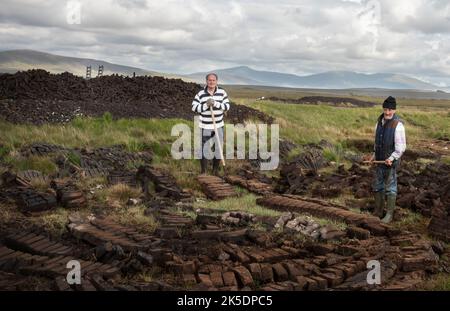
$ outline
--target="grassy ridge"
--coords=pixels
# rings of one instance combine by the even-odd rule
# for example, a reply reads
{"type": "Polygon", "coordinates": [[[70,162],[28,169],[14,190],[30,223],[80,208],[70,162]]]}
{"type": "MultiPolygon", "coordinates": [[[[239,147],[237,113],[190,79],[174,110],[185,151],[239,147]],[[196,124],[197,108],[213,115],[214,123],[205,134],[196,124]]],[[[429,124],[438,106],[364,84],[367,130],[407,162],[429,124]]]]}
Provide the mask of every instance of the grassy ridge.
{"type": "MultiPolygon", "coordinates": [[[[176,138],[171,136],[171,130],[174,125],[180,123],[187,124],[192,130],[194,122],[178,119],[124,119],[114,120],[110,114],[106,113],[102,118],[78,118],[67,124],[47,124],[39,126],[22,124],[16,125],[0,120],[0,158],[18,170],[36,169],[46,173],[51,173],[56,169],[51,160],[44,158],[35,159],[18,157],[16,151],[25,145],[35,142],[43,142],[60,145],[67,147],[86,147],[90,148],[120,144],[125,145],[127,149],[134,152],[149,149],[155,153],[154,163],[170,170],[181,181],[183,185],[195,188],[192,178],[198,170],[196,160],[173,160],[170,154],[171,144],[176,138]]],[[[276,123],[280,124],[280,137],[290,140],[298,144],[317,143],[323,138],[334,144],[336,150],[331,150],[331,159],[335,153],[345,147],[345,140],[349,138],[361,138],[373,140],[375,121],[381,112],[381,108],[345,108],[322,105],[304,105],[288,104],[266,101],[256,101],[240,97],[237,102],[260,110],[276,118],[276,123]]],[[[409,148],[414,147],[416,142],[434,138],[450,137],[450,113],[445,109],[430,111],[423,111],[413,107],[406,107],[397,111],[405,123],[408,144],[409,148]]],[[[232,165],[236,161],[228,161],[232,165]]]]}
{"type": "MultiPolygon", "coordinates": [[[[78,118],[67,124],[47,124],[39,126],[22,124],[16,125],[0,120],[0,157],[27,144],[40,141],[70,147],[96,147],[117,144],[123,144],[131,151],[140,151],[150,147],[154,150],[157,155],[166,156],[170,155],[170,143],[176,138],[171,136],[172,126],[179,123],[188,124],[192,130],[193,122],[179,119],[125,119],[113,120],[109,114],[105,114],[102,118],[78,118]]],[[[372,139],[376,120],[381,112],[381,108],[338,108],[325,105],[304,105],[288,104],[266,101],[254,101],[247,99],[238,99],[237,103],[251,106],[275,117],[281,131],[280,136],[291,140],[299,144],[316,143],[322,139],[335,143],[350,138],[363,138],[372,139]]],[[[397,111],[405,123],[408,141],[414,143],[415,140],[434,138],[450,137],[450,113],[446,109],[431,112],[406,107],[397,111]]]]}
{"type": "MultiPolygon", "coordinates": [[[[280,126],[280,136],[291,140],[299,144],[316,143],[323,138],[335,144],[349,138],[360,138],[373,139],[375,125],[377,118],[382,112],[381,108],[354,108],[334,107],[326,105],[305,105],[289,104],[267,101],[254,101],[247,99],[239,99],[239,103],[251,106],[275,117],[280,126]]],[[[419,140],[434,138],[450,137],[450,114],[447,110],[429,111],[422,111],[413,107],[406,107],[402,109],[398,109],[397,113],[405,122],[408,143],[413,143],[419,140]]]]}
{"type": "Polygon", "coordinates": [[[156,143],[170,140],[170,132],[173,125],[181,122],[189,124],[186,120],[176,119],[128,119],[112,120],[111,115],[107,112],[102,118],[78,118],[67,124],[47,124],[39,126],[23,124],[17,125],[2,121],[0,121],[0,144],[12,150],[31,143],[40,141],[53,144],[61,145],[67,147],[93,147],[106,146],[116,144],[123,144],[127,146],[130,151],[139,151],[153,143],[155,148],[159,149],[156,143]]]}

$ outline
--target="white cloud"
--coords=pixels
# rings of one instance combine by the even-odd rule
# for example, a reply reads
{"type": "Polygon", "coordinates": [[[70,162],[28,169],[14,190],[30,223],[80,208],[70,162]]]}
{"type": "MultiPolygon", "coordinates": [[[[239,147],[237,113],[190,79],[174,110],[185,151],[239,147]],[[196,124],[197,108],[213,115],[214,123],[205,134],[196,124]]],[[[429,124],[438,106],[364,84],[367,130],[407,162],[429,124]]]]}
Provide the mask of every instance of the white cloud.
{"type": "Polygon", "coordinates": [[[237,65],[248,65],[258,69],[304,74],[333,70],[352,70],[360,72],[396,72],[418,76],[433,82],[450,84],[450,3],[446,0],[349,0],[345,1],[325,0],[282,1],[256,0],[239,1],[173,0],[164,1],[148,0],[102,0],[94,1],[82,0],[82,25],[69,25],[66,21],[66,1],[21,1],[3,0],[0,15],[0,35],[1,49],[25,48],[76,56],[86,56],[161,71],[187,73],[237,65]]]}

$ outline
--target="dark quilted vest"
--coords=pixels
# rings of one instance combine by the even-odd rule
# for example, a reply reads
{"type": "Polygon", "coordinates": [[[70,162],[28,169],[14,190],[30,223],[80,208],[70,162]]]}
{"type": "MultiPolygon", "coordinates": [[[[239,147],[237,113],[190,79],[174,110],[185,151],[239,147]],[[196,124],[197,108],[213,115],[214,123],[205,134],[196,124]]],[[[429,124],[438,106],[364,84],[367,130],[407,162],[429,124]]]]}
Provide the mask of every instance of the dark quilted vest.
{"type": "Polygon", "coordinates": [[[375,144],[375,157],[377,161],[383,161],[387,159],[392,153],[395,149],[395,140],[394,142],[395,134],[396,125],[400,122],[400,118],[395,114],[394,114],[393,118],[389,120],[385,120],[384,126],[382,125],[383,115],[382,113],[378,119],[376,131],[375,144]]]}

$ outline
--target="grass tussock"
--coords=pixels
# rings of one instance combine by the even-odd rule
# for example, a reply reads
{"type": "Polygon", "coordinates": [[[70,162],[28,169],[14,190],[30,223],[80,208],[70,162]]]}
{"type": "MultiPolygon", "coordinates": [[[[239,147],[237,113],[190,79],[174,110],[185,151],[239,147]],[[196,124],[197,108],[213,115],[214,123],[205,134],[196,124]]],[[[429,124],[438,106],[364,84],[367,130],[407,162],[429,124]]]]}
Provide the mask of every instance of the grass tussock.
{"type": "Polygon", "coordinates": [[[407,212],[406,216],[399,220],[392,223],[392,225],[402,230],[404,230],[421,233],[426,235],[428,231],[427,229],[429,221],[429,218],[427,218],[418,213],[412,211],[407,209],[403,210],[407,212]]]}
{"type": "Polygon", "coordinates": [[[40,178],[32,178],[30,181],[31,186],[35,189],[39,191],[45,192],[50,187],[50,183],[49,180],[44,180],[40,178]]]}
{"type": "Polygon", "coordinates": [[[37,156],[23,157],[19,155],[15,156],[10,156],[6,161],[7,164],[12,167],[15,172],[27,170],[35,170],[47,175],[57,172],[57,166],[53,161],[51,157],[43,157],[37,156]]]}
{"type": "Polygon", "coordinates": [[[37,225],[42,226],[53,238],[57,238],[61,237],[66,230],[66,226],[68,222],[69,211],[64,208],[58,208],[50,213],[43,214],[35,217],[30,221],[37,225]]]}
{"type": "Polygon", "coordinates": [[[430,279],[425,282],[420,286],[420,290],[433,291],[450,291],[450,275],[447,273],[442,272],[442,273],[437,274],[430,277],[430,279]]]}
{"type": "Polygon", "coordinates": [[[281,215],[281,212],[257,205],[256,202],[256,196],[252,194],[246,194],[239,197],[227,198],[223,200],[217,201],[205,201],[195,202],[194,206],[195,208],[210,209],[218,212],[237,211],[242,211],[250,213],[259,216],[273,216],[275,217],[281,215]]]}
{"type": "Polygon", "coordinates": [[[140,189],[131,187],[131,186],[123,184],[117,184],[112,186],[107,189],[107,201],[111,202],[117,202],[121,204],[122,205],[127,203],[129,199],[134,198],[138,198],[141,194],[142,193],[140,189]]]}
{"type": "Polygon", "coordinates": [[[135,228],[141,232],[150,234],[154,232],[158,228],[159,224],[155,218],[151,215],[145,215],[144,212],[146,207],[142,205],[135,206],[118,210],[117,212],[113,214],[112,218],[119,223],[125,226],[131,227],[135,228]]]}
{"type": "Polygon", "coordinates": [[[107,181],[106,177],[84,177],[77,179],[75,185],[80,189],[84,191],[88,191],[93,190],[93,191],[98,190],[95,188],[100,187],[98,188],[102,189],[106,188],[107,181]]]}
{"type": "Polygon", "coordinates": [[[442,160],[442,162],[448,165],[450,165],[450,156],[443,156],[441,160],[442,160]]]}

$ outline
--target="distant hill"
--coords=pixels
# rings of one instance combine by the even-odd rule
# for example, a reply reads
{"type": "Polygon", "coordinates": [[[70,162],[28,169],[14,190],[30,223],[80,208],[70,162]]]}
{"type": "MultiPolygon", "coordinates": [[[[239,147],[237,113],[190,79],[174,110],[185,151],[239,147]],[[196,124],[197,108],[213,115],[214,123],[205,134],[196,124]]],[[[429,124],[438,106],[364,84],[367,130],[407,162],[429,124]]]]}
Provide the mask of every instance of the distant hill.
{"type": "Polygon", "coordinates": [[[356,96],[363,97],[371,97],[378,98],[378,101],[383,100],[389,96],[393,96],[399,99],[409,99],[450,100],[450,92],[445,92],[441,90],[435,91],[404,89],[363,88],[345,89],[329,89],[307,88],[278,87],[274,86],[248,85],[225,85],[227,91],[232,94],[247,94],[246,96],[254,97],[255,98],[260,97],[281,96],[278,94],[286,94],[290,98],[299,98],[306,95],[310,96],[314,96],[318,95],[325,96],[352,97],[356,96]]]}
{"type": "MultiPolygon", "coordinates": [[[[240,66],[226,69],[219,69],[214,71],[219,75],[219,79],[222,84],[247,85],[260,85],[284,87],[309,88],[336,89],[363,88],[405,89],[432,90],[438,90],[437,86],[425,82],[405,75],[386,73],[366,74],[347,71],[331,71],[312,75],[302,76],[277,72],[255,70],[246,66],[240,66]]],[[[197,82],[204,82],[205,71],[186,75],[197,82]]]]}
{"type": "Polygon", "coordinates": [[[91,65],[92,67],[92,77],[96,77],[98,68],[102,64],[104,67],[104,75],[109,75],[115,73],[122,75],[128,75],[132,76],[134,71],[138,75],[144,75],[161,76],[173,78],[178,78],[179,76],[169,74],[146,70],[139,68],[114,64],[100,60],[84,58],[79,58],[62,56],[31,50],[9,50],[0,52],[0,72],[7,73],[14,73],[20,70],[36,69],[38,68],[46,70],[52,73],[59,73],[67,71],[79,76],[85,76],[86,72],[86,66],[91,65]]]}
{"type": "MultiPolygon", "coordinates": [[[[270,86],[281,87],[327,89],[389,89],[412,90],[438,90],[439,87],[405,75],[388,73],[365,74],[348,71],[331,71],[312,75],[302,76],[278,72],[255,70],[247,66],[240,66],[231,68],[214,70],[219,74],[219,80],[220,84],[239,85],[270,86]]],[[[68,57],[31,50],[11,50],[0,52],[0,72],[13,73],[18,71],[38,68],[46,70],[52,73],[59,73],[67,71],[79,76],[85,76],[87,66],[92,65],[92,77],[97,76],[98,65],[104,65],[104,75],[116,73],[122,75],[130,75],[134,72],[138,75],[144,75],[161,76],[169,78],[180,78],[186,81],[204,83],[206,72],[200,72],[184,75],[157,72],[140,68],[120,65],[94,59],[68,57]]]]}

